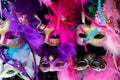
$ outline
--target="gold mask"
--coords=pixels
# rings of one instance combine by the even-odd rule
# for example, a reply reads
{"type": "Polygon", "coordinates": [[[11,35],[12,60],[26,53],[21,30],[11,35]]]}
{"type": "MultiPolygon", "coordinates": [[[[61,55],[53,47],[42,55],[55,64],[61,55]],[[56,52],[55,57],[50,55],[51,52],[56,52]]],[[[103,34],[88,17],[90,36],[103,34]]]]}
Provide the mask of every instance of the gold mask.
{"type": "Polygon", "coordinates": [[[60,36],[59,33],[55,35],[53,33],[55,29],[54,27],[49,27],[51,28],[45,27],[46,26],[42,24],[42,26],[41,24],[39,28],[43,30],[46,36],[45,37],[45,43],[51,45],[51,46],[55,46],[59,45],[60,41],[58,40],[60,40],[60,36]]]}
{"type": "Polygon", "coordinates": [[[16,38],[12,38],[13,36],[12,32],[9,31],[9,21],[7,20],[1,23],[3,24],[0,26],[0,45],[2,45],[10,47],[21,47],[24,43],[24,39],[22,38],[21,40],[21,36],[20,36],[16,38]]]}
{"type": "MultiPolygon", "coordinates": [[[[87,24],[79,25],[80,27],[77,27],[76,35],[77,35],[77,42],[79,45],[83,45],[83,41],[87,36],[89,34],[97,27],[94,26],[93,25],[86,25],[87,24]],[[81,28],[80,27],[81,27],[81,28]]],[[[102,44],[103,44],[105,39],[107,38],[105,37],[106,36],[104,30],[100,28],[99,27],[97,33],[94,34],[88,41],[86,41],[86,44],[90,43],[89,44],[95,45],[94,46],[103,46],[102,44]]]]}

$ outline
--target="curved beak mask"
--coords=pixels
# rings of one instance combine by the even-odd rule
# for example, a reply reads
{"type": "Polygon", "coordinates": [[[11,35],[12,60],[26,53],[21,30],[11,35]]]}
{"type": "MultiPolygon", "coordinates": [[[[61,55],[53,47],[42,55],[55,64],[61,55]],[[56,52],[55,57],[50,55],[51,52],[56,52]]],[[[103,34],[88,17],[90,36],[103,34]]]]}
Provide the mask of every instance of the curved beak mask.
{"type": "Polygon", "coordinates": [[[2,45],[10,47],[19,47],[23,45],[24,43],[24,39],[19,38],[22,36],[15,37],[17,36],[14,36],[12,32],[10,31],[9,30],[9,21],[7,20],[1,23],[3,24],[0,26],[0,45],[2,45]]]}

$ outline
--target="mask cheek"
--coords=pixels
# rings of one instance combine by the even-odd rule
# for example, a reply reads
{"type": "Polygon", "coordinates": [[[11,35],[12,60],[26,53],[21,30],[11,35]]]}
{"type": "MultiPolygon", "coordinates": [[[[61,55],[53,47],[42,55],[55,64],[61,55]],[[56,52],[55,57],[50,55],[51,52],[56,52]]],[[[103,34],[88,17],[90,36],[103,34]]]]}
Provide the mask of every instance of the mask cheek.
{"type": "Polygon", "coordinates": [[[54,46],[59,45],[59,39],[50,39],[50,40],[49,44],[54,46]]]}
{"type": "Polygon", "coordinates": [[[105,38],[101,39],[91,39],[87,41],[87,44],[91,44],[95,46],[100,46],[98,47],[105,46],[102,44],[105,44],[105,38]]]}
{"type": "Polygon", "coordinates": [[[4,68],[1,74],[0,73],[0,78],[7,78],[12,77],[19,73],[20,71],[19,70],[14,68],[11,66],[7,64],[6,65],[5,63],[4,68]]]}
{"type": "Polygon", "coordinates": [[[82,45],[83,45],[83,42],[84,38],[82,38],[78,37],[77,40],[77,44],[82,45]]]}
{"type": "Polygon", "coordinates": [[[19,37],[19,38],[12,39],[8,39],[6,45],[10,47],[17,47],[15,48],[19,47],[24,46],[22,45],[26,42],[25,41],[24,39],[19,37]]]}

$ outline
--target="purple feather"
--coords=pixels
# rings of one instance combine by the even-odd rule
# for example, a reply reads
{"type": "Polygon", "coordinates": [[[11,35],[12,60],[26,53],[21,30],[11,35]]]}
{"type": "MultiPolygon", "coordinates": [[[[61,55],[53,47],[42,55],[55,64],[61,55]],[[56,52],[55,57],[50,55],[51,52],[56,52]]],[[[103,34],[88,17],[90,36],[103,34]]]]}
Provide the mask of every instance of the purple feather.
{"type": "Polygon", "coordinates": [[[4,15],[7,17],[9,24],[9,31],[11,31],[12,32],[14,36],[23,36],[23,40],[25,38],[29,44],[32,49],[35,50],[39,50],[41,45],[42,45],[44,41],[44,37],[43,34],[42,36],[43,32],[36,29],[37,28],[32,28],[31,26],[27,26],[19,22],[16,15],[8,12],[6,11],[4,11],[4,15]]]}
{"type": "Polygon", "coordinates": [[[66,44],[62,44],[58,46],[51,46],[47,44],[44,44],[41,48],[41,53],[42,57],[46,56],[48,59],[50,55],[54,56],[55,59],[59,58],[63,60],[63,61],[66,60],[68,61],[70,59],[70,55],[74,56],[75,55],[75,51],[74,47],[75,49],[74,45],[73,45],[69,43],[64,43],[66,44]]]}

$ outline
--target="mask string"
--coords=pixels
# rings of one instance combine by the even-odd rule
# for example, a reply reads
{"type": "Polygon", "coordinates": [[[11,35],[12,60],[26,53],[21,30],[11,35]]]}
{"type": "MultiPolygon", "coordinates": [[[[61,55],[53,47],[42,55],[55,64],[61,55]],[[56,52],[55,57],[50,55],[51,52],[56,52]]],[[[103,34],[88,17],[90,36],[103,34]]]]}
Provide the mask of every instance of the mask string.
{"type": "Polygon", "coordinates": [[[81,72],[82,76],[81,80],[83,80],[85,75],[85,71],[83,69],[81,72]]]}

